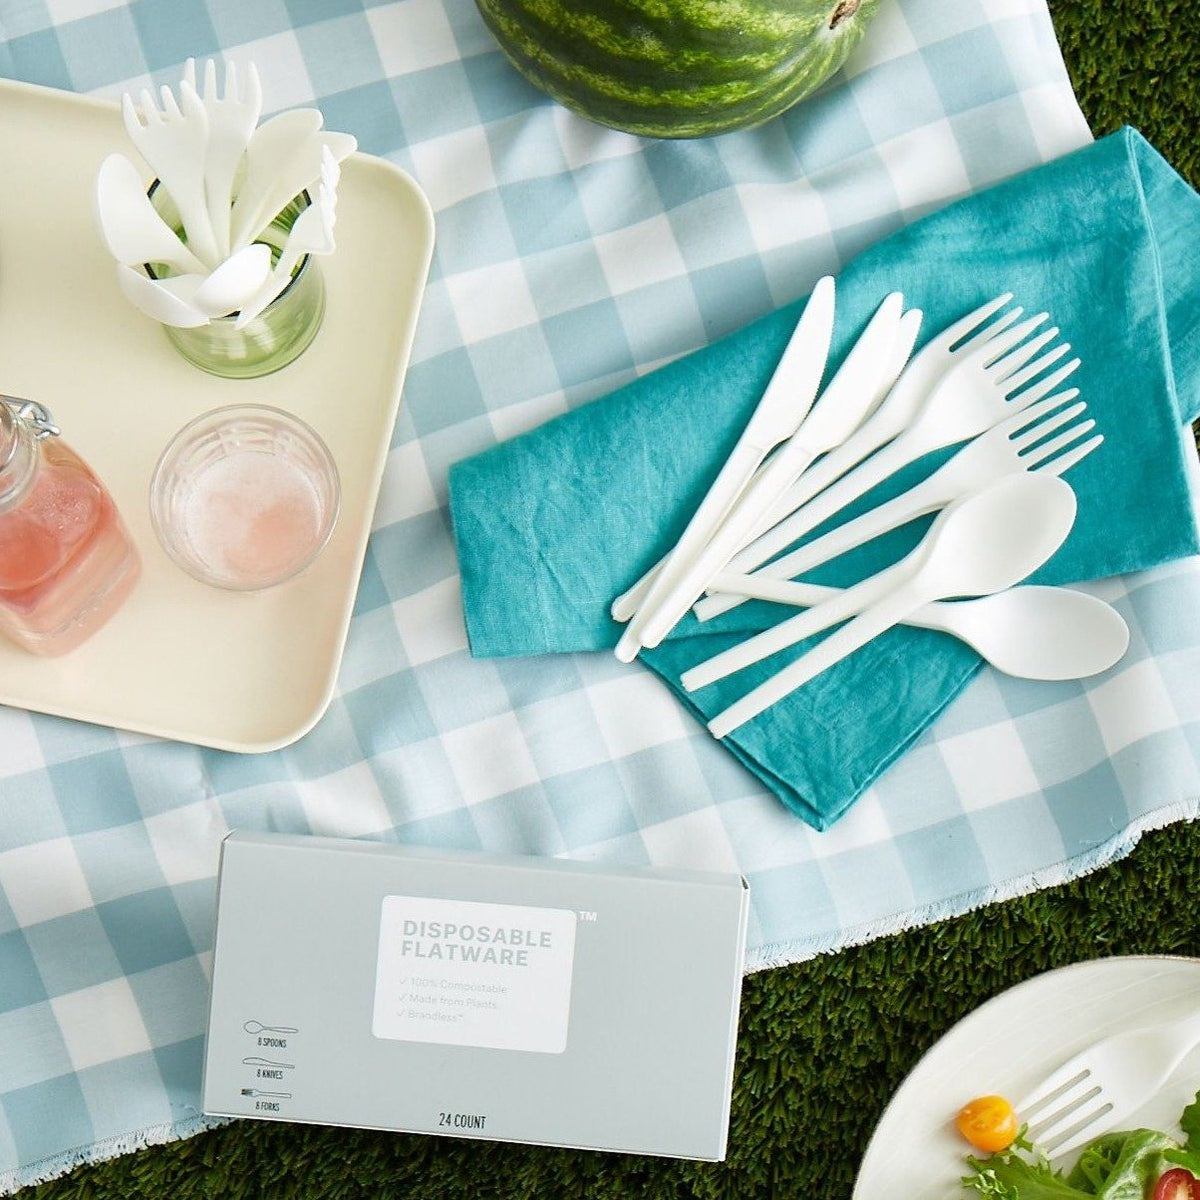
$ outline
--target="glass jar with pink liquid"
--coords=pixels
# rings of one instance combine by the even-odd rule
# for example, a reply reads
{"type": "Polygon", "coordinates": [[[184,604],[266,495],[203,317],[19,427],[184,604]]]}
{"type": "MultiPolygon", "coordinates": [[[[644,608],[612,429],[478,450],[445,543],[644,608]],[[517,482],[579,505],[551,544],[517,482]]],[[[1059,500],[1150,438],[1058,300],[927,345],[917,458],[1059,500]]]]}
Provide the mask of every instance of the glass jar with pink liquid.
{"type": "Polygon", "coordinates": [[[111,617],[128,595],[140,573],[140,559],[107,489],[81,457],[60,439],[47,409],[34,402],[0,395],[0,634],[31,653],[46,656],[63,654],[77,647],[111,617]]]}

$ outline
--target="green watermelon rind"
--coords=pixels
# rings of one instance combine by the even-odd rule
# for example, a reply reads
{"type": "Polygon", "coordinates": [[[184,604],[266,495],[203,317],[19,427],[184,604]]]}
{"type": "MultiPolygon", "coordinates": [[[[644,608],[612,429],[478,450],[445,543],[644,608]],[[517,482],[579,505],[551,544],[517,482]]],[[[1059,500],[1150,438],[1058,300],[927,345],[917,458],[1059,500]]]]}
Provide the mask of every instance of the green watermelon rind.
{"type": "Polygon", "coordinates": [[[598,123],[638,135],[660,138],[697,138],[759,125],[797,104],[840,69],[864,31],[880,0],[861,0],[858,10],[831,31],[826,27],[837,0],[794,0],[785,10],[764,0],[529,0],[476,0],[477,6],[506,56],[522,75],[561,104],[598,123]]]}

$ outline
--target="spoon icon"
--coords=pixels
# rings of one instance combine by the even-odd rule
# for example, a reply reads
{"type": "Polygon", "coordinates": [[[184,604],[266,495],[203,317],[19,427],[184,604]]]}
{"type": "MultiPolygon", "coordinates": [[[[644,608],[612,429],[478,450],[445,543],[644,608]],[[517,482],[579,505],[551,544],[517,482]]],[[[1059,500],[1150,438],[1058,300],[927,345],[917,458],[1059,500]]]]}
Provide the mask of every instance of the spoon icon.
{"type": "Polygon", "coordinates": [[[247,1033],[254,1034],[270,1033],[271,1034],[295,1034],[299,1032],[297,1028],[291,1027],[267,1026],[256,1020],[249,1020],[244,1023],[243,1028],[247,1033]]]}
{"type": "Polygon", "coordinates": [[[1076,515],[1076,498],[1069,484],[1056,476],[1025,475],[1006,478],[967,495],[942,511],[918,547],[903,560],[830,599],[698,665],[682,675],[683,686],[690,691],[720,679],[852,616],[852,620],[715,717],[708,725],[714,736],[723,737],[870,640],[931,601],[955,597],[985,596],[1014,586],[1045,562],[1065,540],[1076,515]]]}

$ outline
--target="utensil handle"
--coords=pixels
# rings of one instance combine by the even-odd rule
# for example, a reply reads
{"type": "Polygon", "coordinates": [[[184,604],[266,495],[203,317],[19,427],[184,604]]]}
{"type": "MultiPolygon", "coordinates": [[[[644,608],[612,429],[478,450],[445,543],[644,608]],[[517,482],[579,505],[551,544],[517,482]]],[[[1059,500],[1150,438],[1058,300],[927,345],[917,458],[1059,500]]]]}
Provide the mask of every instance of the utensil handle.
{"type": "Polygon", "coordinates": [[[624,637],[636,639],[632,654],[637,652],[637,643],[649,647],[657,646],[703,592],[709,579],[729,561],[763,511],[786,487],[796,470],[803,470],[804,462],[794,450],[787,461],[777,456],[732,507],[706,543],[700,544],[694,557],[676,574],[670,562],[656,581],[645,603],[627,627],[624,637]]]}
{"type": "MultiPolygon", "coordinates": [[[[841,594],[841,588],[798,581],[768,578],[761,572],[751,575],[721,572],[713,580],[714,590],[744,598],[755,598],[796,607],[811,608],[841,594]]],[[[951,603],[944,601],[929,601],[905,617],[903,624],[946,633],[961,639],[961,634],[949,613],[972,604],[973,600],[962,600],[951,603]]]]}
{"type": "Polygon", "coordinates": [[[710,721],[708,727],[715,737],[723,738],[882,633],[900,622],[928,599],[918,588],[901,586],[858,615],[815,647],[754,689],[710,721]]]}
{"type": "MultiPolygon", "coordinates": [[[[610,614],[614,620],[622,622],[630,620],[645,600],[656,578],[671,557],[669,550],[629,588],[615,599],[610,607],[610,614]]],[[[750,487],[761,474],[765,466],[761,463],[746,485],[750,487]]],[[[727,507],[720,515],[718,522],[729,512],[727,507]]]]}
{"type": "MultiPolygon", "coordinates": [[[[868,511],[791,552],[760,567],[752,576],[773,579],[791,579],[889,531],[929,513],[949,502],[952,496],[947,496],[937,476],[930,476],[902,494],[868,511]]],[[[727,592],[702,599],[695,607],[696,616],[703,621],[731,610],[758,593],[748,591],[741,594],[727,592]]],[[[745,576],[751,573],[739,570],[739,555],[731,560],[729,573],[745,576]]]]}
{"type": "Polygon", "coordinates": [[[674,585],[694,563],[755,472],[769,448],[751,443],[743,438],[737,443],[672,550],[663,560],[635,610],[617,646],[617,657],[631,662],[641,645],[646,624],[675,594],[674,585]]]}
{"type": "Polygon", "coordinates": [[[883,598],[908,580],[914,571],[913,555],[835,595],[802,613],[761,632],[700,663],[682,674],[681,682],[686,691],[693,691],[726,677],[860,612],[883,598]]]}
{"type": "Polygon", "coordinates": [[[730,565],[734,570],[751,571],[846,507],[920,455],[919,447],[906,433],[902,433],[879,449],[856,468],[794,511],[784,520],[761,536],[732,559],[730,565]]]}

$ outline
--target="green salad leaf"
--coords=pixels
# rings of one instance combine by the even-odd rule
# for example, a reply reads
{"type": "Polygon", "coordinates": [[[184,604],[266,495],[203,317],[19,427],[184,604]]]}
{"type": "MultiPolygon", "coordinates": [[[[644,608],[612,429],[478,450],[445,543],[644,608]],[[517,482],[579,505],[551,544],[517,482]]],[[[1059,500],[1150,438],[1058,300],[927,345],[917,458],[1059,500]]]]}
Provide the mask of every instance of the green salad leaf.
{"type": "Polygon", "coordinates": [[[1163,1132],[1144,1129],[1110,1133],[1089,1142],[1068,1174],[1055,1170],[1043,1155],[1038,1154],[1022,1134],[1008,1150],[981,1158],[967,1156],[972,1173],[961,1179],[967,1193],[1004,1200],[1144,1200],[1159,1177],[1172,1166],[1183,1166],[1200,1178],[1200,1093],[1184,1111],[1180,1124],[1185,1136],[1183,1144],[1163,1132]]]}

